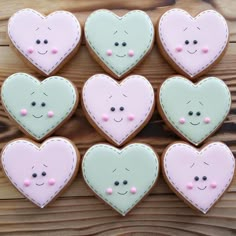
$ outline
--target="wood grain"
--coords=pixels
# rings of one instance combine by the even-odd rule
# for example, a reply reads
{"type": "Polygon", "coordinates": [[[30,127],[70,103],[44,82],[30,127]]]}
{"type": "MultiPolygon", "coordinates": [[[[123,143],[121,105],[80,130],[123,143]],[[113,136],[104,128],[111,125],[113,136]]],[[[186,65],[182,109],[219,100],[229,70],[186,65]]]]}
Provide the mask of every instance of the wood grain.
{"type": "MultiPolygon", "coordinates": [[[[0,235],[102,235],[192,235],[236,235],[236,179],[223,197],[207,215],[203,215],[194,211],[176,197],[165,183],[162,177],[146,199],[142,202],[126,217],[121,216],[95,197],[85,184],[80,173],[66,192],[47,208],[42,210],[36,207],[15,190],[0,170],[0,235]]],[[[79,0],[61,1],[39,0],[30,1],[26,0],[0,0],[0,86],[9,75],[18,72],[24,72],[29,73],[43,80],[44,78],[26,66],[10,48],[6,33],[8,19],[16,11],[26,7],[32,8],[45,14],[61,9],[70,11],[76,15],[83,25],[88,15],[94,10],[104,8],[113,10],[117,14],[122,15],[132,9],[141,9],[147,11],[154,24],[162,13],[171,8],[176,7],[186,9],[193,15],[203,10],[210,9],[215,9],[225,16],[230,28],[230,45],[222,61],[204,76],[216,76],[224,80],[229,87],[232,95],[232,106],[229,116],[216,134],[207,141],[222,141],[226,143],[236,156],[236,23],[236,0],[207,0],[203,1],[197,0],[181,0],[177,1],[171,0],[138,0],[134,1],[120,0],[79,0]]],[[[79,106],[72,118],[55,133],[55,135],[65,136],[73,141],[77,146],[82,154],[93,144],[105,141],[91,126],[85,118],[80,106],[79,106]]],[[[74,82],[79,91],[86,80],[95,73],[104,73],[101,68],[91,57],[83,43],[78,54],[65,66],[58,73],[74,82]]],[[[179,139],[176,135],[168,129],[156,110],[149,124],[131,141],[147,143],[153,146],[159,155],[163,150],[169,143],[179,139]]],[[[132,74],[140,74],[147,77],[155,89],[168,77],[175,73],[160,55],[155,45],[151,53],[141,65],[132,74]]],[[[12,124],[0,105],[0,148],[13,139],[25,136],[12,124]]]]}

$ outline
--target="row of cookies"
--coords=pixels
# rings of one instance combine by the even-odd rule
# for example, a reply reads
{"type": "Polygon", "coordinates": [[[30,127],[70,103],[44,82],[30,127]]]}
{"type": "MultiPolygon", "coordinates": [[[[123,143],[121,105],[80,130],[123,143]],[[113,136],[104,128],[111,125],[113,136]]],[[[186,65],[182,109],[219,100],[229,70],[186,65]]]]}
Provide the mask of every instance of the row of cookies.
{"type": "MultiPolygon", "coordinates": [[[[151,50],[153,46],[156,31],[157,44],[160,52],[175,70],[188,78],[193,79],[205,73],[221,59],[228,45],[229,37],[229,32],[226,20],[217,12],[213,10],[207,10],[200,13],[195,18],[185,11],[180,9],[171,9],[163,14],[158,21],[155,30],[152,22],[148,15],[144,12],[139,10],[131,11],[121,17],[108,10],[98,10],[92,13],[86,20],[84,29],[86,44],[91,54],[96,60],[109,74],[118,79],[120,79],[132,71],[148,54],[151,50]]],[[[11,44],[26,63],[30,65],[40,73],[47,76],[54,74],[77,52],[82,38],[82,30],[78,19],[71,13],[64,11],[57,11],[45,16],[31,9],[24,9],[17,12],[10,18],[8,26],[8,34],[11,44]]]]}
{"type": "MultiPolygon", "coordinates": [[[[85,181],[92,191],[101,199],[122,215],[124,216],[138,204],[150,191],[155,186],[160,174],[160,167],[162,164],[162,171],[165,178],[172,190],[191,207],[203,213],[207,213],[216,203],[227,189],[232,181],[234,176],[235,166],[235,160],[233,155],[229,148],[224,144],[219,142],[213,142],[204,146],[200,151],[186,143],[178,142],[167,147],[162,156],[161,160],[151,147],[145,144],[135,143],[128,145],[122,149],[118,149],[108,144],[97,144],[88,149],[83,158],[82,163],[82,173],[85,181]]],[[[46,140],[40,145],[26,139],[21,139],[13,140],[4,147],[1,154],[1,161],[2,167],[7,177],[16,188],[20,192],[28,199],[39,207],[43,208],[56,199],[72,182],[77,175],[80,163],[80,157],[79,152],[74,144],[65,138],[59,137],[54,137],[46,140]]]]}
{"type": "MultiPolygon", "coordinates": [[[[155,105],[155,98],[154,91],[150,83],[145,77],[138,75],[131,75],[119,83],[107,75],[103,74],[96,74],[88,79],[85,83],[82,90],[82,107],[86,116],[91,124],[111,143],[117,146],[122,146],[134,137],[147,123],[150,119],[154,111],[155,105]],[[145,97],[140,95],[145,93],[145,97]]],[[[219,128],[229,113],[231,105],[231,97],[229,89],[223,81],[215,77],[208,77],[195,84],[183,77],[179,76],[174,76],[165,80],[161,85],[157,92],[157,108],[163,119],[170,127],[172,130],[182,138],[196,145],[200,144],[219,128]]],[[[2,85],[1,94],[2,104],[10,118],[15,122],[20,129],[33,139],[40,141],[51,135],[54,131],[70,118],[78,106],[79,96],[77,89],[69,80],[59,76],[52,76],[46,79],[41,82],[37,79],[30,75],[25,73],[16,73],[7,78],[2,85]]]]}

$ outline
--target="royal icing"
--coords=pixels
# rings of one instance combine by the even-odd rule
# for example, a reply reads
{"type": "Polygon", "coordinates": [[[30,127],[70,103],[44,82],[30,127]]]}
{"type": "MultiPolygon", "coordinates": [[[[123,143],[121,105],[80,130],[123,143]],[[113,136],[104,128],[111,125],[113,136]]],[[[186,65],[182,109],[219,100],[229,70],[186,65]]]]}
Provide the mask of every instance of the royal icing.
{"type": "Polygon", "coordinates": [[[142,76],[134,75],[128,77],[120,83],[117,82],[109,76],[102,74],[97,74],[88,79],[83,88],[82,93],[83,106],[86,113],[89,117],[89,119],[104,135],[107,138],[115,144],[120,145],[124,144],[127,140],[135,135],[145,123],[147,123],[153,112],[154,104],[154,91],[149,81],[142,76]],[[141,96],[141,94],[145,94],[145,96],[141,96]]]}
{"type": "Polygon", "coordinates": [[[73,14],[65,11],[56,11],[47,16],[44,16],[38,12],[31,9],[24,9],[17,12],[10,18],[8,26],[8,35],[15,48],[35,67],[44,74],[47,75],[54,73],[58,70],[60,66],[78,46],[81,39],[81,28],[79,22],[73,14]]]}
{"type": "Polygon", "coordinates": [[[218,142],[208,144],[203,148],[200,151],[185,143],[176,143],[168,147],[163,156],[163,169],[164,175],[167,181],[177,194],[192,206],[203,213],[207,213],[210,209],[219,199],[228,188],[233,178],[235,169],[235,160],[233,155],[229,148],[225,144],[218,142]]]}
{"type": "Polygon", "coordinates": [[[148,145],[134,143],[136,144],[131,144],[120,150],[109,145],[101,144],[95,145],[92,147],[85,153],[82,164],[82,170],[84,178],[89,187],[103,200],[118,212],[124,216],[148,193],[155,183],[158,177],[159,171],[159,161],[157,156],[153,150],[148,145]]]}
{"type": "Polygon", "coordinates": [[[186,11],[179,9],[172,9],[163,14],[158,23],[158,40],[164,53],[174,64],[174,68],[181,73],[182,71],[187,77],[193,78],[201,74],[212,65],[216,63],[226,48],[227,44],[228,44],[229,34],[227,23],[223,16],[213,10],[207,10],[202,12],[195,17],[193,17],[186,11]]]}
{"type": "Polygon", "coordinates": [[[147,54],[151,50],[154,40],[154,28],[150,18],[145,12],[137,10],[128,12],[125,16],[120,17],[108,10],[99,10],[92,13],[88,18],[85,24],[85,35],[88,46],[100,61],[105,69],[106,69],[118,78],[123,76],[133,69],[147,54]]]}
{"type": "Polygon", "coordinates": [[[215,77],[208,77],[195,84],[184,78],[177,75],[166,80],[161,86],[159,91],[158,100],[159,104],[158,107],[162,116],[174,130],[178,134],[190,142],[196,145],[200,144],[202,142],[214,132],[215,132],[225,119],[230,110],[231,102],[231,97],[229,89],[223,81],[215,77]]]}
{"type": "Polygon", "coordinates": [[[38,206],[42,208],[49,204],[52,200],[56,198],[60,193],[72,180],[78,170],[79,160],[79,154],[71,142],[63,138],[55,137],[57,138],[51,138],[47,140],[40,146],[37,145],[28,140],[22,139],[15,140],[7,144],[4,148],[1,155],[1,160],[3,169],[6,175],[12,183],[25,197],[38,206]]]}
{"type": "Polygon", "coordinates": [[[16,73],[7,78],[2,85],[1,96],[2,102],[6,110],[10,116],[21,128],[25,133],[37,140],[41,140],[53,132],[63,122],[70,117],[78,103],[78,97],[76,89],[71,82],[63,78],[64,77],[54,76],[50,77],[41,82],[35,78],[25,73],[16,73]]]}

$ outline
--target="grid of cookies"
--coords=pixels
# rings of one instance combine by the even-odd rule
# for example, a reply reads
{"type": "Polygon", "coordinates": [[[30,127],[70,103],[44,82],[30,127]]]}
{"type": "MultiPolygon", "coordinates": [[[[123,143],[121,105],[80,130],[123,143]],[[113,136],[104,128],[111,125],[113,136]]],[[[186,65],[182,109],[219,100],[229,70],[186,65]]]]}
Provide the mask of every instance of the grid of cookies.
{"type": "Polygon", "coordinates": [[[79,21],[72,13],[65,11],[56,11],[46,16],[32,9],[23,9],[15,13],[8,22],[8,34],[10,43],[13,49],[26,64],[45,77],[43,81],[21,71],[11,75],[4,81],[1,91],[1,100],[6,113],[19,129],[29,137],[12,140],[2,149],[1,162],[5,175],[16,189],[38,207],[43,208],[56,199],[72,182],[80,169],[86,183],[93,193],[119,213],[124,216],[134,208],[151,190],[154,185],[158,185],[158,177],[162,174],[167,183],[177,196],[192,208],[205,214],[214,206],[230,185],[233,179],[235,168],[235,159],[230,149],[223,142],[206,142],[207,138],[217,131],[228,115],[231,105],[231,95],[228,87],[219,77],[201,77],[224,57],[229,40],[229,31],[226,20],[221,14],[213,10],[204,11],[193,17],[185,10],[173,8],[164,13],[158,20],[154,26],[148,14],[140,10],[132,10],[121,17],[108,10],[96,10],[87,18],[83,30],[79,21]],[[78,148],[66,137],[53,136],[54,131],[66,123],[80,105],[87,119],[97,132],[106,139],[108,143],[96,143],[81,157],[78,148]],[[87,79],[83,86],[81,94],[70,80],[56,74],[78,51],[84,34],[87,48],[92,58],[105,70],[104,74],[96,74],[87,79]],[[148,143],[135,143],[131,140],[144,128],[151,118],[156,108],[163,120],[174,133],[179,136],[180,140],[169,145],[160,157],[148,143]],[[147,77],[131,73],[148,55],[153,47],[155,41],[158,46],[158,51],[170,66],[174,68],[178,74],[165,79],[155,92],[147,77]]]}

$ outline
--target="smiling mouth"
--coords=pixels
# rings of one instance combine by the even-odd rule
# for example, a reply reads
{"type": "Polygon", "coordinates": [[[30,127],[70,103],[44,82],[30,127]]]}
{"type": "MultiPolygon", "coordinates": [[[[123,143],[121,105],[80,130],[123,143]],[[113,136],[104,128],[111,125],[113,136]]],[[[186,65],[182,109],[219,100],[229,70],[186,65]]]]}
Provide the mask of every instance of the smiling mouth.
{"type": "Polygon", "coordinates": [[[34,118],[39,118],[43,117],[43,115],[39,116],[37,116],[33,115],[34,118]]]}
{"type": "Polygon", "coordinates": [[[195,123],[190,122],[190,124],[191,124],[195,126],[199,125],[200,123],[201,122],[195,123]]]}
{"type": "Polygon", "coordinates": [[[38,184],[36,183],[37,186],[41,186],[45,184],[44,183],[38,184]]]}
{"type": "Polygon", "coordinates": [[[48,51],[48,50],[44,52],[43,53],[38,51],[38,54],[43,55],[45,55],[48,51]]]}
{"type": "Polygon", "coordinates": [[[203,188],[196,187],[200,190],[204,190],[208,187],[206,186],[203,188]]]}
{"type": "Polygon", "coordinates": [[[127,191],[123,193],[117,192],[119,195],[123,195],[127,194],[128,191],[127,191]]]}
{"type": "Polygon", "coordinates": [[[193,52],[187,50],[188,53],[190,54],[194,54],[198,51],[196,50],[193,52]]]}
{"type": "Polygon", "coordinates": [[[118,123],[122,121],[124,119],[122,118],[119,120],[114,119],[114,121],[118,123]]]}
{"type": "Polygon", "coordinates": [[[124,53],[124,55],[120,55],[116,54],[116,56],[122,58],[126,56],[124,53]]]}

